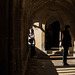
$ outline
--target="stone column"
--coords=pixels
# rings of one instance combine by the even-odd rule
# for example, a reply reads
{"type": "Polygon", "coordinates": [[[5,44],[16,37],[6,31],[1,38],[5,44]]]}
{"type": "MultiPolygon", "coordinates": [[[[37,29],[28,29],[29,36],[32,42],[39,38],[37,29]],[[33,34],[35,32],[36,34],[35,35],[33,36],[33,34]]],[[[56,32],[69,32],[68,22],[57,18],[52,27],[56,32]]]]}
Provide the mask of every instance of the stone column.
{"type": "Polygon", "coordinates": [[[73,53],[73,57],[75,57],[75,40],[74,42],[73,53]]]}

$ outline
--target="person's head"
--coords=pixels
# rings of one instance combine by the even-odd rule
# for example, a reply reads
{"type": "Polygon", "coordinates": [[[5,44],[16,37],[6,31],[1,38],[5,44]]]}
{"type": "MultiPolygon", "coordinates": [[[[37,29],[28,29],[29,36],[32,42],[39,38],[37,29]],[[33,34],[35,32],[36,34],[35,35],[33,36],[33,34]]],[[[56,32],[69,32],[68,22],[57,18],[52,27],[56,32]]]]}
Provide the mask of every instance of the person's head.
{"type": "Polygon", "coordinates": [[[65,30],[67,30],[71,27],[68,25],[67,25],[65,26],[65,30]]]}
{"type": "Polygon", "coordinates": [[[30,33],[34,33],[34,30],[32,28],[28,31],[30,31],[30,33]]]}

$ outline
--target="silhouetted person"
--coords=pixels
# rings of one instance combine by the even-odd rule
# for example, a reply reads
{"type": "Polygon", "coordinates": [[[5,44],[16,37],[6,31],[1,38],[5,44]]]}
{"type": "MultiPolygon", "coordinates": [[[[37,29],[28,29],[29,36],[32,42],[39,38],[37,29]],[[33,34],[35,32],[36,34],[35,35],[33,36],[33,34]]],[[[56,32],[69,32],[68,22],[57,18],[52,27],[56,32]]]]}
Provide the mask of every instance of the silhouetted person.
{"type": "Polygon", "coordinates": [[[35,43],[34,34],[34,30],[31,28],[29,31],[28,39],[28,43],[31,47],[31,56],[34,56],[35,54],[35,43]]]}
{"type": "Polygon", "coordinates": [[[67,60],[68,50],[71,45],[72,47],[71,42],[71,37],[69,31],[70,27],[71,26],[67,25],[66,24],[65,29],[66,30],[62,31],[62,38],[63,36],[62,43],[63,48],[64,46],[63,57],[63,65],[68,65],[67,60]]]}

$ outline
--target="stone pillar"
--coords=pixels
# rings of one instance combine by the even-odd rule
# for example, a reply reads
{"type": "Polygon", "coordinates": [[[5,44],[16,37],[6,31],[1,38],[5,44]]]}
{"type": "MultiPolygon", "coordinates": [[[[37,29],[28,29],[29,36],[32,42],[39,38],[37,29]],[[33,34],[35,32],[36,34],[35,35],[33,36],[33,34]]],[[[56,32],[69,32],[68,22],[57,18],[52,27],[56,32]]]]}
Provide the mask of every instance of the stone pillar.
{"type": "Polygon", "coordinates": [[[75,57],[75,40],[74,42],[73,53],[73,57],[75,57]]]}
{"type": "Polygon", "coordinates": [[[9,7],[8,9],[9,0],[5,1],[7,0],[1,0],[0,3],[0,75],[8,75],[8,11],[9,7]]]}
{"type": "Polygon", "coordinates": [[[34,25],[33,30],[34,28],[35,40],[35,45],[37,49],[42,50],[42,30],[38,27],[40,26],[39,22],[35,22],[34,25]],[[39,36],[38,37],[38,35],[39,35],[39,36]]]}

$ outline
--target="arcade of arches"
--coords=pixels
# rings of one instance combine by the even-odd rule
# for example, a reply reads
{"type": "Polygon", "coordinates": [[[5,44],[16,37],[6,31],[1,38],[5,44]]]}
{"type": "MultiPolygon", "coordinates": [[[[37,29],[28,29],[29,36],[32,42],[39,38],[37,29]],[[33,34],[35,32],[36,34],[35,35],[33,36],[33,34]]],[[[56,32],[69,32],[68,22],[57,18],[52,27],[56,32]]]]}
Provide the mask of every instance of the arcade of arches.
{"type": "Polygon", "coordinates": [[[75,50],[75,1],[73,0],[10,0],[4,1],[6,0],[1,0],[0,3],[0,18],[1,16],[0,23],[0,70],[2,75],[25,75],[26,70],[28,61],[30,58],[30,50],[27,43],[29,30],[32,26],[33,27],[35,35],[36,44],[36,48],[43,51],[44,52],[46,52],[46,49],[51,49],[50,48],[50,47],[48,48],[48,45],[53,46],[51,47],[55,46],[55,47],[59,46],[59,44],[61,40],[61,35],[60,33],[63,29],[66,24],[69,24],[71,27],[70,32],[71,30],[72,42],[72,46],[70,52],[71,52],[73,57],[75,56],[74,52],[75,50]],[[47,32],[47,28],[50,36],[51,36],[53,32],[52,31],[56,32],[55,34],[54,32],[54,37],[57,37],[52,40],[54,41],[49,40],[51,43],[46,42],[47,39],[48,41],[47,32]],[[57,21],[57,23],[54,22],[57,21]],[[53,43],[56,42],[56,44],[53,43]],[[52,28],[55,27],[54,29],[52,28]]]}

